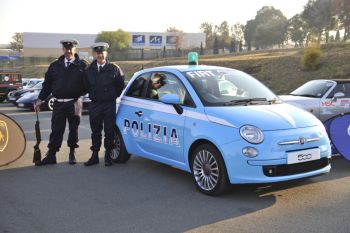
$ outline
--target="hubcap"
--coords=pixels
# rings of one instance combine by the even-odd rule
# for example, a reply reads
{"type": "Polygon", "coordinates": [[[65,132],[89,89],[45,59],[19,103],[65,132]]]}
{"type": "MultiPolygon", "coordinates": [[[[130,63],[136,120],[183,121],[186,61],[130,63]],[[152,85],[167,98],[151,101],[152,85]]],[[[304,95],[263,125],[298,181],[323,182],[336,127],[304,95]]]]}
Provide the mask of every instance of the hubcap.
{"type": "Polygon", "coordinates": [[[206,150],[200,150],[195,156],[193,164],[193,171],[195,179],[199,187],[204,190],[208,191],[213,190],[216,186],[218,182],[219,176],[219,168],[216,160],[212,153],[206,150]]]}
{"type": "Polygon", "coordinates": [[[115,147],[112,151],[110,157],[111,155],[111,158],[115,160],[116,159],[117,159],[120,153],[120,141],[118,135],[116,137],[115,143],[115,147]]]}

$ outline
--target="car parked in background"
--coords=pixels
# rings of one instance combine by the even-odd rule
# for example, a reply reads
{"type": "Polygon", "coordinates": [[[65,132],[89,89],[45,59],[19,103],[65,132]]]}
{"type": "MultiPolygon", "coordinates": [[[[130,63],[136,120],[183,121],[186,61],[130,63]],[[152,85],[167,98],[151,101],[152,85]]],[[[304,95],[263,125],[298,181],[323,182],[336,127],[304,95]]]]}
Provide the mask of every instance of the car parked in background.
{"type": "Polygon", "coordinates": [[[290,93],[289,95],[284,95],[278,96],[286,103],[291,104],[312,113],[323,122],[337,115],[345,113],[350,112],[350,79],[334,79],[332,80],[313,80],[306,83],[290,93]]]}
{"type": "Polygon", "coordinates": [[[38,83],[41,82],[45,81],[44,80],[43,78],[39,78],[39,79],[34,78],[32,79],[22,79],[23,83],[23,89],[32,88],[38,83]]]}
{"type": "Polygon", "coordinates": [[[42,89],[42,85],[43,81],[42,80],[40,81],[30,88],[23,89],[23,88],[15,90],[12,91],[8,93],[7,98],[8,101],[13,103],[13,104],[17,105],[16,101],[24,95],[25,93],[30,92],[34,92],[38,90],[40,91],[42,89]]]}
{"type": "Polygon", "coordinates": [[[13,90],[15,90],[22,87],[22,78],[20,72],[13,70],[0,70],[0,102],[2,102],[6,99],[9,92],[13,90]]]}
{"type": "Polygon", "coordinates": [[[330,162],[331,151],[329,139],[321,122],[313,115],[294,106],[284,103],[270,90],[257,80],[244,72],[223,67],[196,65],[181,65],[145,69],[135,73],[117,102],[116,133],[116,146],[111,156],[114,161],[120,163],[128,161],[131,154],[147,158],[190,172],[198,189],[205,194],[214,195],[222,193],[229,184],[256,183],[269,183],[303,178],[328,173],[331,167],[330,162]]]}

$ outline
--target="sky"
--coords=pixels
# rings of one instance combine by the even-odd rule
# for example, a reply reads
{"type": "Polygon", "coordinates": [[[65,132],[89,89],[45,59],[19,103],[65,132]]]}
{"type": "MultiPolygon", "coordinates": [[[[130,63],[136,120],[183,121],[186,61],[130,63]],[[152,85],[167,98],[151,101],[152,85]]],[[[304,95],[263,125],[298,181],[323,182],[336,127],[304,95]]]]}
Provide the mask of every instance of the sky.
{"type": "Polygon", "coordinates": [[[258,10],[265,6],[272,6],[277,9],[281,10],[284,15],[289,18],[302,11],[308,0],[192,0],[180,0],[176,1],[158,0],[146,1],[148,0],[96,0],[92,1],[86,0],[57,1],[47,0],[0,0],[0,44],[6,44],[10,42],[15,32],[34,32],[63,33],[96,34],[102,31],[113,31],[120,29],[130,32],[165,32],[167,28],[174,27],[187,33],[194,32],[200,32],[200,23],[207,22],[217,26],[226,20],[230,26],[238,22],[245,24],[249,20],[254,18],[258,10]]]}

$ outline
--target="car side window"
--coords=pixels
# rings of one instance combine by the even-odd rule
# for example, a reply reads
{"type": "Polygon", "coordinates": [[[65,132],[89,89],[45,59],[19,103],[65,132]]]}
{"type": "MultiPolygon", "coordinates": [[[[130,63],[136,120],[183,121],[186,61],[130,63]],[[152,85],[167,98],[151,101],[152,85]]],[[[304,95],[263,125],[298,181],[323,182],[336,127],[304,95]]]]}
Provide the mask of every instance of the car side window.
{"type": "Polygon", "coordinates": [[[186,89],[180,80],[174,75],[169,73],[163,72],[157,72],[152,74],[149,84],[147,93],[146,98],[157,100],[162,96],[166,94],[175,94],[179,96],[180,100],[180,104],[183,105],[193,106],[194,105],[192,100],[189,95],[186,89]]]}
{"type": "Polygon", "coordinates": [[[137,78],[136,78],[130,87],[126,95],[126,96],[133,97],[142,97],[143,95],[143,91],[146,87],[147,82],[147,78],[143,77],[145,76],[141,76],[137,78]]]}
{"type": "Polygon", "coordinates": [[[350,98],[350,83],[340,83],[336,85],[336,86],[329,95],[328,98],[333,98],[335,93],[336,93],[340,92],[345,94],[344,98],[350,98]]]}

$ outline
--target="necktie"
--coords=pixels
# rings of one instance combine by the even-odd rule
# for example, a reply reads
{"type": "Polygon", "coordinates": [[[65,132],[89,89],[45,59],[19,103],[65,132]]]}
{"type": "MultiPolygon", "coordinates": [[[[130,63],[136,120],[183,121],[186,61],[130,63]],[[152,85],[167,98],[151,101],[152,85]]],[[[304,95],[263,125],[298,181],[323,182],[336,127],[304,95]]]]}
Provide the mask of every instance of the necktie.
{"type": "Polygon", "coordinates": [[[98,72],[102,71],[101,70],[101,66],[99,64],[98,66],[98,72]]]}
{"type": "Polygon", "coordinates": [[[67,61],[66,64],[66,68],[68,68],[71,63],[72,62],[67,61]]]}

